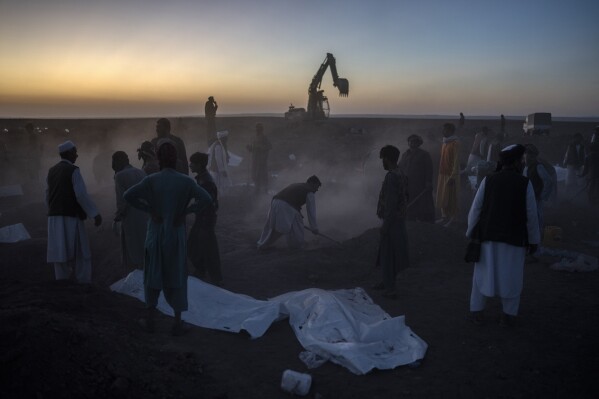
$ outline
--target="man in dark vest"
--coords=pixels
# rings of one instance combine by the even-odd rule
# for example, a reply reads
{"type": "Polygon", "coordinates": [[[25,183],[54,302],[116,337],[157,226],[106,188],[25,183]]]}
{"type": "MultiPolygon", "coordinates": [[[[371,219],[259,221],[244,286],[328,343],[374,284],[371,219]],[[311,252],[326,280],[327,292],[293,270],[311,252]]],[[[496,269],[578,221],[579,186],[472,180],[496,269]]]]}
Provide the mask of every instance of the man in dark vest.
{"type": "Polygon", "coordinates": [[[84,221],[88,216],[94,218],[94,226],[101,226],[102,218],[87,192],[86,187],[79,170],[74,164],[78,156],[76,147],[72,141],[66,141],[58,146],[61,161],[50,169],[47,178],[46,200],[48,207],[48,226],[47,263],[53,263],[57,281],[71,278],[72,269],[70,264],[74,259],[75,263],[74,277],[78,283],[91,283],[91,256],[89,242],[85,228],[84,221]]]}
{"type": "Polygon", "coordinates": [[[321,185],[320,181],[317,176],[312,176],[304,183],[297,183],[289,185],[274,196],[270,208],[262,234],[257,244],[259,250],[264,249],[271,245],[279,238],[283,235],[287,235],[287,243],[290,248],[300,248],[304,246],[304,227],[303,218],[301,211],[302,206],[306,205],[308,218],[310,229],[314,234],[318,234],[318,228],[316,220],[315,195],[321,185]]]}
{"type": "Polygon", "coordinates": [[[497,171],[484,179],[477,192],[468,216],[468,229],[466,235],[470,238],[481,242],[480,256],[479,261],[475,263],[470,302],[470,320],[476,324],[484,323],[483,313],[487,298],[497,296],[501,297],[503,312],[499,323],[503,326],[513,325],[518,311],[523,283],[523,271],[527,252],[534,254],[540,241],[535,195],[532,183],[523,175],[525,147],[516,143],[501,150],[497,171]]]}

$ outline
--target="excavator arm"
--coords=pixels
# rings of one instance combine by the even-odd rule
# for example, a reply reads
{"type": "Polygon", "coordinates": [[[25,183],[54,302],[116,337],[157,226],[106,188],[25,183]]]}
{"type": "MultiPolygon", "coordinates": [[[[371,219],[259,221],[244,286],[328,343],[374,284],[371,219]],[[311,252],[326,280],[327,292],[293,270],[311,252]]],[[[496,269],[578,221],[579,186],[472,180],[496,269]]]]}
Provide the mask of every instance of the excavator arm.
{"type": "Polygon", "coordinates": [[[309,94],[307,112],[307,118],[313,120],[320,120],[328,118],[329,109],[328,104],[328,98],[324,95],[324,91],[320,89],[323,77],[328,67],[330,67],[334,86],[338,88],[340,96],[347,97],[349,92],[349,83],[347,79],[339,78],[337,71],[335,59],[331,53],[327,53],[326,58],[319,68],[312,80],[308,90],[309,94]]]}
{"type": "Polygon", "coordinates": [[[330,67],[333,80],[333,85],[338,88],[340,96],[347,97],[349,92],[349,83],[347,79],[343,78],[339,78],[337,71],[336,65],[336,61],[334,57],[331,53],[327,53],[325,60],[323,62],[314,76],[311,83],[309,87],[309,93],[316,93],[319,89],[321,85],[323,77],[325,73],[327,68],[330,67]]]}

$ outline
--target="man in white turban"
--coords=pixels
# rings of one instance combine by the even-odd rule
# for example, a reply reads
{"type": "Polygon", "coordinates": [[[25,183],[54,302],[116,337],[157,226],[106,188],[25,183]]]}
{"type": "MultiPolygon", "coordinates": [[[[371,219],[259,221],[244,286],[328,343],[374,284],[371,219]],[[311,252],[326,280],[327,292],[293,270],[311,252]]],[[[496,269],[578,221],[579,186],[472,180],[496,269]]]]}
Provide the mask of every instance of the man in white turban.
{"type": "Polygon", "coordinates": [[[85,229],[84,220],[88,217],[93,217],[95,226],[101,226],[102,218],[97,208],[87,193],[86,187],[78,167],[74,165],[78,156],[75,144],[71,141],[66,141],[58,146],[61,160],[48,171],[47,181],[46,200],[48,207],[48,229],[47,262],[54,264],[55,276],[57,280],[71,279],[72,269],[71,264],[74,259],[75,266],[74,277],[78,283],[91,283],[91,255],[88,237],[85,229]]]}

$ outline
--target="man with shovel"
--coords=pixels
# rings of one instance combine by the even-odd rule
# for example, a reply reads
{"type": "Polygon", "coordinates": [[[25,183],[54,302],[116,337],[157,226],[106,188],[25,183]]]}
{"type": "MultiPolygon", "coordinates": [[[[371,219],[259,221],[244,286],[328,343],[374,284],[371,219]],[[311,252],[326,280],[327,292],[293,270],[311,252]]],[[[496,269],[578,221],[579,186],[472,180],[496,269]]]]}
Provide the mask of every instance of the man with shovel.
{"type": "Polygon", "coordinates": [[[279,238],[283,235],[286,235],[289,248],[300,248],[304,246],[304,231],[303,217],[301,213],[301,206],[306,205],[309,224],[313,234],[318,235],[319,232],[316,220],[315,201],[315,194],[321,185],[321,183],[317,176],[312,176],[304,183],[297,183],[289,185],[274,196],[272,200],[266,223],[261,236],[257,244],[257,249],[262,250],[270,246],[279,238]]]}

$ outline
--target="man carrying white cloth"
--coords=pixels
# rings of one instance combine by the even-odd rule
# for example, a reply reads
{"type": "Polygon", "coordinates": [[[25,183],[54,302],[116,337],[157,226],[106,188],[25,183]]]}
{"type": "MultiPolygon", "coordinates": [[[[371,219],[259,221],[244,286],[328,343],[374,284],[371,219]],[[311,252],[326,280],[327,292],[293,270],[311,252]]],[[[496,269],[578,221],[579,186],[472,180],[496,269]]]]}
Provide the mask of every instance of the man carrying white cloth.
{"type": "Polygon", "coordinates": [[[58,146],[61,161],[51,168],[48,173],[47,179],[46,202],[48,206],[48,229],[47,262],[54,264],[56,280],[65,280],[71,277],[72,270],[70,262],[75,261],[75,280],[80,283],[91,283],[91,255],[89,241],[85,228],[84,221],[88,216],[93,217],[95,226],[101,226],[102,218],[93,202],[88,195],[85,184],[78,168],[74,164],[78,156],[75,144],[71,141],[66,141],[58,146]]]}

